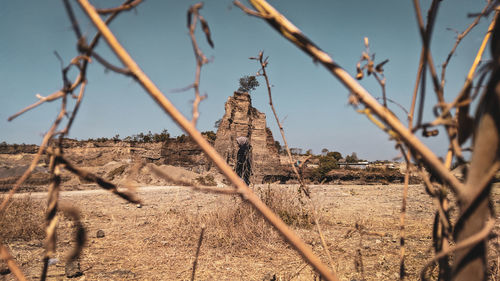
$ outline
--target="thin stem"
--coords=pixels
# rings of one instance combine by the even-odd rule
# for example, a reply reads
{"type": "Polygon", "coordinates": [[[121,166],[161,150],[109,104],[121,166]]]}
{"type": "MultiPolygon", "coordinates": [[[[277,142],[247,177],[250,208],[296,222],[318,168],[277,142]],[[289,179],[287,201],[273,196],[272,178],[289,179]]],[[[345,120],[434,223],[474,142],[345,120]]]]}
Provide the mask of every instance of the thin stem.
{"type": "Polygon", "coordinates": [[[336,276],[316,257],[308,246],[295,234],[289,229],[287,225],[264,204],[250,189],[236,173],[229,166],[216,151],[203,137],[193,124],[183,116],[144,73],[121,45],[87,0],[79,0],[79,4],[106,40],[111,48],[123,63],[126,66],[134,73],[136,79],[149,94],[172,119],[188,134],[189,134],[198,145],[207,155],[234,186],[238,190],[244,194],[243,197],[273,225],[283,236],[304,258],[309,263],[317,270],[328,280],[338,280],[336,276]]]}
{"type": "Polygon", "coordinates": [[[452,191],[458,195],[462,194],[464,190],[463,184],[454,176],[453,176],[433,152],[426,146],[409,130],[391,113],[387,109],[381,105],[352,77],[343,69],[333,61],[329,55],[324,52],[312,42],[296,27],[264,0],[250,0],[250,3],[262,14],[269,18],[269,23],[273,27],[281,34],[302,50],[319,62],[339,80],[362,103],[378,116],[384,122],[390,126],[408,146],[416,152],[429,167],[435,173],[448,183],[452,191]]]}

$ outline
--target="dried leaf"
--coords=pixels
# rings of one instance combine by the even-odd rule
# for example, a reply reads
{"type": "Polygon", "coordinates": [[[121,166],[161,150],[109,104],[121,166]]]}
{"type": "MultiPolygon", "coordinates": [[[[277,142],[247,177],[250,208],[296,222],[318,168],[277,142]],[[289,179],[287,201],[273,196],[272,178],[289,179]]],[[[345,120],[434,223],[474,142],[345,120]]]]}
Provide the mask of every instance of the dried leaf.
{"type": "Polygon", "coordinates": [[[426,130],[428,129],[424,127],[424,131],[423,129],[422,134],[425,137],[430,137],[437,136],[439,133],[438,129],[430,130],[426,130]]]}
{"type": "MultiPolygon", "coordinates": [[[[470,104],[468,103],[465,105],[457,108],[457,113],[458,125],[457,129],[458,133],[458,139],[460,146],[471,136],[473,132],[474,122],[473,118],[469,116],[469,112],[470,104]]],[[[460,102],[469,98],[472,87],[472,83],[471,83],[463,96],[459,101],[460,102]]]]}
{"type": "Polygon", "coordinates": [[[189,28],[191,27],[192,19],[192,8],[190,8],[189,10],[188,8],[187,17],[187,27],[189,28]]]}
{"type": "Polygon", "coordinates": [[[375,68],[376,72],[381,73],[384,71],[383,68],[383,66],[390,60],[388,59],[387,59],[382,62],[378,64],[377,64],[375,68]]]}
{"type": "Polygon", "coordinates": [[[374,69],[374,65],[373,61],[370,60],[367,65],[367,72],[368,76],[372,74],[370,73],[373,73],[374,69]]]}
{"type": "Polygon", "coordinates": [[[208,44],[213,48],[214,48],[214,44],[211,38],[211,35],[210,30],[208,24],[205,19],[201,16],[199,16],[200,21],[202,26],[203,32],[205,33],[208,44]]]}
{"type": "Polygon", "coordinates": [[[357,80],[361,80],[363,77],[364,76],[363,73],[362,69],[359,66],[359,62],[357,68],[356,66],[357,73],[356,78],[357,80]]]}
{"type": "Polygon", "coordinates": [[[366,48],[370,47],[369,46],[369,41],[368,37],[364,37],[364,43],[366,48]]]}

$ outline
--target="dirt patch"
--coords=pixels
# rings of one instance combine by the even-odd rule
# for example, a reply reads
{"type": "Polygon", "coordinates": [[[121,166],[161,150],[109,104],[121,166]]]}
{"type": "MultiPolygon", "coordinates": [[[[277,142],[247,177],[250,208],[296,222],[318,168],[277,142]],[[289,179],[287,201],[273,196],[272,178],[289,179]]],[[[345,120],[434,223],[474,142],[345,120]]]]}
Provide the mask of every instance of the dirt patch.
{"type": "MultiPolygon", "coordinates": [[[[61,202],[73,205],[81,210],[83,222],[88,231],[88,242],[80,261],[84,275],[72,280],[191,280],[193,264],[203,226],[204,232],[198,258],[195,280],[268,280],[275,276],[279,280],[313,280],[315,274],[292,249],[265,223],[259,224],[257,214],[254,219],[261,232],[246,236],[231,236],[233,221],[227,221],[228,217],[237,219],[236,210],[248,212],[239,198],[210,194],[196,193],[185,187],[149,187],[138,190],[144,203],[141,208],[127,203],[111,194],[96,190],[61,193],[61,202]],[[104,231],[104,236],[97,237],[98,230],[104,231]]],[[[341,280],[397,280],[399,270],[399,226],[402,185],[329,185],[312,187],[312,196],[318,207],[327,245],[335,262],[334,267],[341,280]],[[355,225],[364,230],[360,234],[355,225]]],[[[411,185],[409,191],[406,225],[406,266],[409,280],[417,280],[421,266],[432,257],[432,226],[434,206],[421,185],[411,185]]],[[[43,249],[40,239],[27,242],[14,241],[7,243],[12,252],[30,278],[36,279],[40,272],[43,249]]],[[[72,245],[71,222],[62,220],[59,235],[57,262],[49,268],[49,280],[64,280],[64,260],[72,245]]],[[[291,226],[324,262],[328,263],[315,227],[291,226]]],[[[297,186],[272,186],[273,192],[296,192],[297,186]]],[[[500,208],[500,191],[497,185],[492,193],[496,208],[500,208]]],[[[44,205],[44,194],[32,194],[33,200],[39,200],[44,205]]],[[[495,261],[499,254],[492,248],[490,253],[495,261]]],[[[257,186],[255,190],[265,190],[268,186],[257,186]]],[[[11,275],[6,275],[4,280],[13,280],[11,275]]],[[[500,227],[497,223],[494,230],[498,233],[500,227]]],[[[253,227],[247,231],[257,232],[253,227]]]]}

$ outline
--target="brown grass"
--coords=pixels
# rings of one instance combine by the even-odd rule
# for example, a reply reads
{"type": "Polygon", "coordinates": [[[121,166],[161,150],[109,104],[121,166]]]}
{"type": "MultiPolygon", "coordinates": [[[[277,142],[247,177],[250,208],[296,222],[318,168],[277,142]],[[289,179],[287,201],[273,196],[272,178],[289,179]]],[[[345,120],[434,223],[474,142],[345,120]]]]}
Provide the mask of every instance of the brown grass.
{"type": "MultiPolygon", "coordinates": [[[[190,237],[190,243],[194,243],[200,231],[201,227],[206,227],[204,243],[208,243],[209,247],[225,248],[232,251],[262,247],[265,248],[273,245],[277,243],[282,247],[283,241],[279,234],[265,220],[258,212],[248,204],[239,198],[234,198],[231,203],[225,204],[217,208],[212,208],[199,213],[195,213],[185,210],[170,209],[167,214],[163,219],[170,223],[175,220],[175,228],[181,232],[180,236],[185,237],[190,237]]],[[[270,185],[256,191],[264,202],[287,224],[296,228],[310,229],[313,224],[310,212],[300,203],[297,192],[293,190],[273,188],[270,185]]]]}
{"type": "Polygon", "coordinates": [[[13,241],[18,240],[29,241],[35,239],[43,239],[45,234],[43,220],[44,208],[41,203],[33,200],[27,196],[16,198],[14,198],[6,209],[0,213],[0,237],[5,241],[13,241]]]}

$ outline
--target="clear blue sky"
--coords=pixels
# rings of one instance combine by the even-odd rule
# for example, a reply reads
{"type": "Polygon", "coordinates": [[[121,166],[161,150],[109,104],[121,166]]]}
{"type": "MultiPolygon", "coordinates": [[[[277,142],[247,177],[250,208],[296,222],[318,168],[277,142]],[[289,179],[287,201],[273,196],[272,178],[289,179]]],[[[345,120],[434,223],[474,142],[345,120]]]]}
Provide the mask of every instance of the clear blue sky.
{"type": "MultiPolygon", "coordinates": [[[[213,123],[224,115],[224,101],[238,88],[238,77],[254,74],[259,68],[257,63],[247,59],[262,50],[271,58],[268,72],[273,88],[273,97],[291,147],[310,148],[317,154],[323,148],[348,154],[354,151],[363,159],[391,159],[399,154],[386,135],[347,104],[348,91],[324,69],[279,35],[263,21],[246,15],[228,0],[206,1],[201,12],[211,27],[215,49],[210,49],[198,30],[198,39],[205,54],[214,60],[203,68],[200,90],[209,96],[201,105],[198,126],[201,131],[214,130],[213,123]]],[[[77,54],[75,37],[61,1],[16,0],[2,2],[0,11],[0,141],[11,143],[39,143],[59,110],[60,102],[46,104],[19,117],[10,123],[7,117],[37,100],[35,94],[47,95],[61,88],[60,64],[52,52],[57,51],[66,63],[77,54]]],[[[414,85],[421,44],[411,0],[320,0],[304,1],[276,0],[270,2],[347,71],[355,76],[355,65],[364,49],[363,38],[367,36],[378,61],[389,58],[390,62],[385,65],[388,97],[409,108],[414,85]]],[[[194,81],[195,63],[186,24],[186,10],[196,1],[173,1],[147,0],[134,11],[122,14],[111,25],[112,31],[141,67],[173,103],[186,115],[190,115],[193,92],[171,93],[173,89],[183,88],[194,81]]],[[[106,71],[96,62],[90,65],[88,76],[89,83],[81,109],[69,137],[81,139],[100,137],[125,136],[147,131],[158,132],[165,128],[173,135],[181,134],[180,129],[172,122],[131,78],[106,71]]],[[[480,11],[485,1],[456,0],[442,2],[432,42],[434,61],[440,66],[455,41],[455,33],[446,29],[463,30],[473,20],[466,13],[480,11]]],[[[479,26],[460,45],[449,67],[445,92],[446,99],[451,100],[461,87],[488,25],[488,20],[482,19],[479,26]]],[[[261,86],[252,93],[253,105],[268,116],[267,121],[277,140],[281,140],[269,106],[265,87],[261,86]]],[[[83,31],[90,38],[96,31],[77,5],[73,5],[83,31]]],[[[445,155],[446,143],[441,137],[424,141],[439,155],[445,155]]],[[[382,96],[378,86],[370,77],[360,82],[376,97],[382,96]]],[[[118,64],[117,60],[102,40],[97,50],[101,55],[118,64]]],[[[98,8],[110,7],[122,1],[92,1],[98,8]]],[[[427,109],[437,101],[429,90],[427,109]]],[[[406,123],[404,113],[395,106],[390,107],[406,123]]],[[[422,7],[427,10],[431,0],[423,0],[422,7]]],[[[441,128],[440,137],[445,135],[441,128]]]]}

